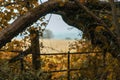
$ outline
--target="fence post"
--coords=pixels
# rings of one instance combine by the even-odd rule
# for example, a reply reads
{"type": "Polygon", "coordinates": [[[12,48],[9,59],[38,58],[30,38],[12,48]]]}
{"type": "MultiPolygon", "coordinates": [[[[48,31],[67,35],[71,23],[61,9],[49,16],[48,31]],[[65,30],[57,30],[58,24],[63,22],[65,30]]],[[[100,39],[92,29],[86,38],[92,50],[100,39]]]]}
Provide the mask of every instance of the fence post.
{"type": "Polygon", "coordinates": [[[41,65],[40,64],[40,52],[39,39],[39,31],[37,29],[33,28],[30,30],[30,33],[31,44],[32,54],[32,60],[33,68],[36,70],[40,69],[41,65]]]}
{"type": "Polygon", "coordinates": [[[106,59],[105,61],[106,57],[106,53],[107,52],[103,53],[103,67],[107,66],[106,65],[106,59]]]}
{"type": "Polygon", "coordinates": [[[67,75],[68,73],[67,79],[70,80],[70,51],[68,51],[68,68],[67,66],[68,70],[67,68],[67,75]]]}
{"type": "MultiPolygon", "coordinates": [[[[20,67],[21,73],[24,69],[23,57],[21,55],[20,60],[20,67]]],[[[20,54],[22,55],[22,51],[20,54]]]]}

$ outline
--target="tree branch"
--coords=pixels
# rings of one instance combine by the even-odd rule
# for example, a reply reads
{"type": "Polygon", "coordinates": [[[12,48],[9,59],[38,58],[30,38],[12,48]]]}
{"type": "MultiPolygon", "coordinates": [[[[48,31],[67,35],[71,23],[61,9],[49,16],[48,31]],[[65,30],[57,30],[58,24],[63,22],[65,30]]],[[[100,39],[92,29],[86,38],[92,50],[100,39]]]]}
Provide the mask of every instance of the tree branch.
{"type": "Polygon", "coordinates": [[[0,32],[0,48],[6,44],[6,43],[12,41],[10,40],[21,32],[26,28],[35,22],[41,17],[47,14],[48,13],[52,12],[53,11],[59,7],[59,2],[55,1],[49,1],[51,2],[46,2],[37,7],[33,9],[28,12],[23,16],[18,17],[18,19],[17,19],[10,25],[9,26],[9,27],[4,29],[1,31],[0,32]]]}
{"type": "MultiPolygon", "coordinates": [[[[43,3],[37,7],[32,9],[24,15],[19,17],[10,25],[6,28],[1,31],[0,32],[0,48],[2,48],[2,45],[3,47],[6,43],[11,41],[11,39],[17,35],[25,29],[35,22],[41,17],[49,13],[53,12],[62,11],[66,13],[67,12],[71,12],[73,13],[77,11],[78,10],[83,10],[87,12],[89,16],[90,15],[91,16],[104,26],[106,29],[112,36],[114,40],[116,45],[118,45],[119,48],[118,40],[117,42],[116,37],[112,32],[111,32],[107,26],[100,18],[95,15],[85,6],[79,2],[79,0],[76,0],[76,3],[73,2],[75,1],[72,1],[66,2],[64,6],[60,6],[58,0],[53,0],[43,3]],[[79,5],[76,5],[77,4],[79,5]]],[[[88,5],[86,6],[90,7],[90,9],[95,10],[100,10],[105,6],[107,7],[103,8],[110,11],[111,9],[110,5],[107,3],[100,3],[96,5],[96,4],[93,5],[92,3],[91,5],[86,3],[85,5],[88,5]],[[91,6],[96,6],[98,7],[93,7],[91,8],[91,6]]],[[[63,17],[66,22],[71,25],[75,26],[75,27],[80,29],[79,27],[82,25],[78,24],[71,20],[71,18],[67,18],[67,15],[65,14],[66,15],[65,18],[63,17]]],[[[75,14],[71,14],[68,16],[74,15],[75,14]]],[[[84,18],[83,16],[82,20],[84,18]]],[[[75,16],[71,16],[73,17],[75,16]]]]}
{"type": "Polygon", "coordinates": [[[30,54],[31,50],[31,47],[26,50],[22,52],[19,52],[19,54],[11,59],[10,58],[9,63],[12,63],[17,61],[21,59],[22,58],[23,58],[29,54],[30,54]]]}
{"type": "Polygon", "coordinates": [[[109,32],[115,37],[115,35],[110,31],[108,27],[103,21],[104,20],[102,20],[98,17],[91,11],[85,6],[81,3],[80,2],[79,0],[75,0],[76,4],[83,9],[88,13],[88,15],[92,16],[92,17],[104,26],[108,31],[109,32]]]}
{"type": "Polygon", "coordinates": [[[79,0],[75,0],[76,3],[79,7],[84,9],[88,14],[89,15],[91,16],[96,20],[103,25],[109,34],[113,37],[114,41],[116,41],[116,45],[120,46],[118,45],[120,45],[115,34],[112,32],[110,30],[107,25],[108,24],[106,24],[98,17],[85,6],[82,4],[81,4],[79,0]]]}

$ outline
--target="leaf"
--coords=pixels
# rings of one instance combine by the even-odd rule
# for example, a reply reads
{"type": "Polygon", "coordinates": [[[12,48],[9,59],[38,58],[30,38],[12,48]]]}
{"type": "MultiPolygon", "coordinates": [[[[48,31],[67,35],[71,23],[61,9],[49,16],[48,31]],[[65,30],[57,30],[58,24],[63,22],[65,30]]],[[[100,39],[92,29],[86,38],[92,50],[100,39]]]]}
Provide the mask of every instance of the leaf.
{"type": "Polygon", "coordinates": [[[97,32],[101,32],[99,31],[106,29],[102,26],[97,26],[95,30],[97,32]]]}

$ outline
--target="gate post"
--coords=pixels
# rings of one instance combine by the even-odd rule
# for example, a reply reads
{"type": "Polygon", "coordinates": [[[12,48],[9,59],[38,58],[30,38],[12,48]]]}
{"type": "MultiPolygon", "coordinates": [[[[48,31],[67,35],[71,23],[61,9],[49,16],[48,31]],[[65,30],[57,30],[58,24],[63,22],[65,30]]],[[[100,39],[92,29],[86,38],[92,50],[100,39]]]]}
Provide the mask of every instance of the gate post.
{"type": "Polygon", "coordinates": [[[40,52],[39,39],[39,31],[37,29],[33,28],[31,28],[30,31],[30,38],[31,42],[32,56],[32,64],[34,69],[36,70],[40,69],[41,65],[40,64],[40,52]]]}
{"type": "Polygon", "coordinates": [[[70,51],[68,51],[68,66],[67,69],[68,67],[67,72],[68,76],[67,74],[67,79],[70,80],[70,51]]]}

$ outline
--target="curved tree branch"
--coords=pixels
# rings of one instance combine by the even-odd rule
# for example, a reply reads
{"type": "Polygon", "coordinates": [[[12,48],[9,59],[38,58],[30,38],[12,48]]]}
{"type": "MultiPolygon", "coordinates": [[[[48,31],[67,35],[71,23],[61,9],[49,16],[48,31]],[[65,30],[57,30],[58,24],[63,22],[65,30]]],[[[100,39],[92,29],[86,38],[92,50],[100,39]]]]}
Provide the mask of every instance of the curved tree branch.
{"type": "MultiPolygon", "coordinates": [[[[75,14],[70,14],[69,17],[72,15],[76,15],[77,14],[76,11],[80,10],[84,10],[91,16],[99,22],[102,23],[111,35],[114,37],[115,41],[116,41],[116,37],[109,31],[110,30],[106,28],[107,27],[106,24],[105,24],[98,18],[92,13],[84,6],[78,3],[77,3],[78,5],[73,1],[66,2],[63,6],[60,6],[61,2],[60,4],[59,0],[53,0],[43,3],[37,7],[32,9],[24,15],[19,17],[8,27],[4,29],[0,32],[0,47],[1,49],[3,45],[4,46],[7,43],[11,41],[11,39],[17,35],[25,29],[35,22],[41,17],[49,13],[52,13],[61,11],[64,12],[59,15],[62,15],[63,19],[70,25],[76,26],[75,27],[80,29],[80,26],[82,26],[82,24],[76,24],[79,22],[73,21],[72,22],[72,18],[67,18],[67,17],[70,11],[71,12],[75,12],[75,14]]],[[[110,5],[107,3],[98,3],[97,5],[95,4],[90,4],[92,5],[89,4],[87,3],[85,4],[86,6],[91,8],[91,5],[93,6],[97,6],[98,7],[93,7],[94,9],[99,10],[103,8],[103,6],[105,10],[106,9],[110,11],[111,9],[110,5]],[[104,7],[105,6],[107,7],[104,7]]],[[[118,45],[120,44],[117,44],[117,41],[116,44],[118,45]]]]}
{"type": "Polygon", "coordinates": [[[2,48],[2,46],[3,46],[7,43],[11,41],[12,37],[13,38],[25,29],[35,22],[41,17],[47,14],[58,10],[64,9],[68,10],[67,9],[71,10],[70,9],[76,10],[78,8],[75,4],[70,2],[71,3],[66,3],[66,5],[64,7],[59,5],[60,3],[60,2],[56,0],[51,0],[53,1],[50,1],[43,3],[37,7],[32,9],[24,15],[19,17],[10,25],[6,28],[0,31],[0,48],[2,48]]]}
{"type": "Polygon", "coordinates": [[[84,9],[88,14],[89,15],[90,15],[96,20],[103,25],[110,34],[115,38],[116,38],[114,34],[110,31],[107,25],[107,24],[104,23],[103,20],[102,20],[98,17],[85,6],[82,4],[81,4],[79,0],[75,0],[76,4],[80,7],[82,7],[82,9],[84,9]]]}
{"type": "Polygon", "coordinates": [[[17,34],[23,31],[23,30],[35,22],[41,17],[47,14],[48,13],[52,12],[53,11],[58,8],[59,8],[59,2],[57,1],[49,1],[51,2],[46,2],[35,8],[26,13],[25,15],[18,17],[18,19],[16,19],[11,25],[10,24],[8,28],[3,29],[0,33],[0,48],[6,44],[6,43],[11,41],[11,39],[17,35],[19,35],[17,34]]]}
{"type": "MultiPolygon", "coordinates": [[[[119,40],[118,40],[116,35],[111,31],[110,30],[107,24],[103,22],[105,21],[102,20],[98,17],[91,11],[85,6],[81,3],[80,2],[79,0],[75,0],[76,4],[81,8],[87,12],[89,16],[90,15],[92,17],[98,22],[102,25],[104,26],[104,27],[111,36],[113,41],[118,48],[118,50],[119,52],[120,50],[119,51],[120,46],[119,40]]],[[[118,51],[118,54],[116,55],[117,57],[119,53],[120,54],[118,51]]],[[[119,32],[119,31],[118,30],[118,32],[119,32]]]]}

